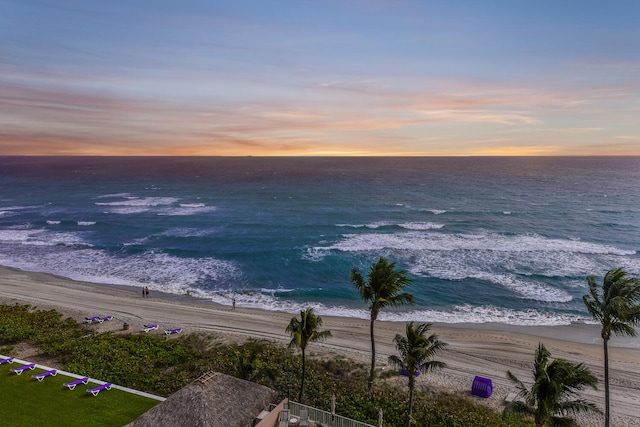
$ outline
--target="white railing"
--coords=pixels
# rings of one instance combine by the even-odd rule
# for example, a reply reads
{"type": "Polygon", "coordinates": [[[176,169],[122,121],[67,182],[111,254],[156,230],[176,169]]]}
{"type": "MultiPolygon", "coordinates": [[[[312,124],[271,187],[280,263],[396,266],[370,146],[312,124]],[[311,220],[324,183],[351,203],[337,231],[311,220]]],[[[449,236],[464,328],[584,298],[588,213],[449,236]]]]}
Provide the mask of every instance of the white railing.
{"type": "Polygon", "coordinates": [[[370,424],[347,418],[337,415],[333,415],[329,412],[323,411],[322,410],[292,401],[288,401],[288,407],[291,414],[299,417],[302,409],[306,409],[308,412],[309,419],[313,421],[318,427],[321,425],[324,427],[377,427],[370,424]]]}

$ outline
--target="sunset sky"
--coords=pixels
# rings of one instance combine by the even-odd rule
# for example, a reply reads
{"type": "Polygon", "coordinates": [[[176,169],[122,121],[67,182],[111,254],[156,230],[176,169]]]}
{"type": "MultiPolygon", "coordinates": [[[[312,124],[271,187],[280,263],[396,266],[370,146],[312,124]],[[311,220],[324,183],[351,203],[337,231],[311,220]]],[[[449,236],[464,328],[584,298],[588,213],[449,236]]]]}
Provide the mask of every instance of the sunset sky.
{"type": "Polygon", "coordinates": [[[318,1],[226,0],[132,0],[128,1],[0,0],[0,155],[436,155],[640,155],[640,1],[486,0],[326,0],[318,1]]]}

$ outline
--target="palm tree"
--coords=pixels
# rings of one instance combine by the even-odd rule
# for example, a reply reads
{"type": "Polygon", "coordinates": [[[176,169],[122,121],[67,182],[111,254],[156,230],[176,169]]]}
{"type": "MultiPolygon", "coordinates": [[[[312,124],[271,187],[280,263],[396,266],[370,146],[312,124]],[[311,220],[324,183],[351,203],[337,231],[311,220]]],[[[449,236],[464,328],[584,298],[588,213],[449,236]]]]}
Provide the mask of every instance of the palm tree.
{"type": "Polygon", "coordinates": [[[379,257],[381,258],[371,267],[366,281],[357,269],[352,269],[350,277],[352,283],[359,293],[362,300],[369,303],[370,319],[371,355],[371,362],[370,373],[368,381],[368,392],[371,393],[375,372],[375,363],[376,357],[375,352],[374,323],[382,309],[389,306],[398,306],[409,303],[413,305],[414,301],[413,295],[401,291],[411,283],[404,271],[395,270],[395,263],[391,263],[383,257],[379,257]]]}
{"type": "Polygon", "coordinates": [[[286,328],[286,332],[289,332],[292,338],[288,347],[296,347],[301,350],[302,366],[301,383],[298,402],[303,403],[304,386],[305,382],[306,367],[305,351],[309,343],[323,340],[331,336],[330,330],[321,331],[319,330],[323,322],[321,317],[315,315],[312,308],[308,308],[300,312],[301,318],[293,317],[286,328]]]}
{"type": "Polygon", "coordinates": [[[433,334],[427,337],[425,334],[430,330],[431,324],[421,323],[414,326],[414,322],[411,322],[406,325],[406,337],[399,334],[395,336],[394,340],[399,356],[393,355],[388,358],[390,363],[406,372],[408,376],[409,396],[407,420],[407,426],[410,427],[412,419],[413,400],[416,376],[418,372],[425,373],[432,370],[445,367],[445,363],[435,360],[431,360],[436,354],[447,346],[447,344],[439,340],[437,335],[433,334]]]}
{"type": "Polygon", "coordinates": [[[589,294],[583,296],[584,303],[589,313],[602,325],[601,334],[603,340],[604,354],[605,409],[605,427],[609,427],[610,411],[608,342],[612,334],[633,336],[637,335],[634,328],[640,321],[640,279],[629,277],[623,268],[608,270],[603,279],[601,291],[594,276],[588,276],[589,294]]]}
{"type": "Polygon", "coordinates": [[[537,427],[550,426],[573,426],[573,419],[567,415],[584,412],[589,413],[598,413],[602,412],[592,403],[581,399],[576,399],[578,392],[589,386],[596,390],[597,379],[584,364],[574,364],[559,358],[549,361],[550,353],[541,342],[535,354],[534,369],[534,382],[529,390],[512,372],[507,371],[508,378],[515,383],[518,393],[517,397],[524,400],[510,404],[509,410],[533,415],[537,427]]]}

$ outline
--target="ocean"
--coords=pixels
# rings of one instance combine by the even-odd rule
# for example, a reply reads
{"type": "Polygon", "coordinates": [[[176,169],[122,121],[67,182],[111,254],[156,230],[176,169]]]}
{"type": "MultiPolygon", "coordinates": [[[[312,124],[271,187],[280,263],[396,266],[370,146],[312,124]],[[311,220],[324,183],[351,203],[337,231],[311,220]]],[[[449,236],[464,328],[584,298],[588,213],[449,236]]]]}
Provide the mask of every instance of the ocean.
{"type": "Polygon", "coordinates": [[[409,275],[416,304],[382,311],[380,320],[462,323],[494,322],[515,325],[554,325],[590,321],[581,299],[587,291],[586,278],[620,266],[636,277],[640,275],[640,157],[517,157],[455,158],[401,157],[361,158],[165,157],[0,157],[0,264],[30,271],[46,272],[78,280],[115,285],[148,286],[153,291],[192,295],[227,305],[235,298],[238,306],[295,313],[310,305],[321,315],[368,318],[367,305],[360,300],[349,279],[352,267],[364,274],[381,255],[388,258],[409,275]]]}

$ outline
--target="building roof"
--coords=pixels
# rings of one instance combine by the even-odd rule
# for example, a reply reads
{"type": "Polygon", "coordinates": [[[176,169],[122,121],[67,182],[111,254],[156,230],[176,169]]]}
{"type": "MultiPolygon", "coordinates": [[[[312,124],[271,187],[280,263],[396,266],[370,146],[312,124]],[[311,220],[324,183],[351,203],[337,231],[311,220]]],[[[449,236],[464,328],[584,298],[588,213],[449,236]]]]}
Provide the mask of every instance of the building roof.
{"type": "Polygon", "coordinates": [[[192,383],[169,396],[165,401],[157,405],[126,426],[129,427],[155,427],[187,425],[193,427],[244,427],[251,426],[253,421],[260,412],[269,406],[278,393],[267,387],[220,373],[209,372],[196,380],[192,383]]]}

